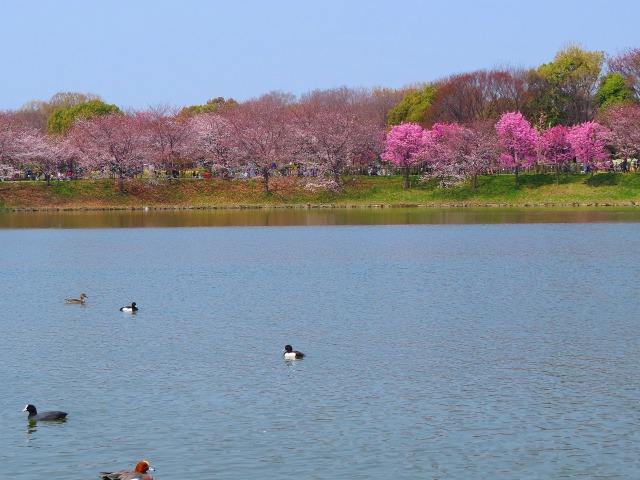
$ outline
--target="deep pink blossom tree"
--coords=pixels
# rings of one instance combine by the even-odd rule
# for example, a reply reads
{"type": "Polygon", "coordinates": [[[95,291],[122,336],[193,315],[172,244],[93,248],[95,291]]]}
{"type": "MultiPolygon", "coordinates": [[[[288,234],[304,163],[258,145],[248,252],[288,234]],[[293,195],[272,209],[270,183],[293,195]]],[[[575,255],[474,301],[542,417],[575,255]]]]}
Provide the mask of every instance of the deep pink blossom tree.
{"type": "Polygon", "coordinates": [[[606,147],[611,144],[613,136],[611,131],[601,124],[594,122],[585,122],[571,127],[567,135],[567,139],[571,145],[573,153],[577,161],[585,166],[585,168],[593,174],[597,169],[606,167],[610,157],[610,153],[606,147]]]}
{"type": "Polygon", "coordinates": [[[426,132],[420,125],[412,123],[401,123],[403,124],[393,126],[387,134],[384,145],[384,151],[381,155],[381,159],[389,162],[396,166],[404,169],[404,178],[405,188],[409,188],[410,184],[409,177],[412,167],[424,161],[425,151],[429,140],[426,132]]]}
{"type": "Polygon", "coordinates": [[[507,112],[502,115],[495,126],[498,141],[504,149],[504,153],[499,158],[500,162],[505,166],[513,169],[515,176],[515,185],[518,186],[518,176],[521,169],[533,165],[537,159],[537,151],[538,139],[537,132],[520,112],[507,112]]]}
{"type": "Polygon", "coordinates": [[[559,184],[560,170],[567,162],[573,158],[573,152],[568,137],[569,128],[562,125],[557,125],[543,131],[540,138],[541,152],[544,162],[554,167],[556,174],[556,184],[559,184]]]}

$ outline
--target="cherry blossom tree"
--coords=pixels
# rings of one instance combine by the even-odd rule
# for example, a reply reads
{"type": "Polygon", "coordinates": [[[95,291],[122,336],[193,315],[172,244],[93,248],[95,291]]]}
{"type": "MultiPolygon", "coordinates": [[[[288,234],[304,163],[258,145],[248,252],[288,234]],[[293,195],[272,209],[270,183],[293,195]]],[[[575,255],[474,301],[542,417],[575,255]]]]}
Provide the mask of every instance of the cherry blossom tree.
{"type": "Polygon", "coordinates": [[[499,158],[500,162],[505,166],[513,169],[515,176],[515,185],[518,186],[518,176],[521,168],[525,168],[535,163],[538,140],[537,132],[520,112],[507,112],[502,115],[495,126],[497,134],[497,139],[505,151],[499,158]]]}
{"type": "Polygon", "coordinates": [[[20,116],[14,113],[8,113],[4,112],[0,114],[0,178],[12,178],[27,165],[33,166],[36,158],[41,155],[44,150],[44,144],[42,132],[26,123],[20,116]]]}
{"type": "Polygon", "coordinates": [[[1,178],[11,178],[17,172],[16,165],[16,161],[21,153],[21,148],[22,144],[18,139],[16,131],[18,128],[18,123],[16,117],[9,113],[0,113],[0,170],[1,178]]]}
{"type": "Polygon", "coordinates": [[[622,159],[623,170],[627,170],[629,159],[640,159],[640,104],[636,103],[616,105],[611,106],[604,111],[599,118],[600,122],[609,128],[612,132],[617,156],[622,159]]]}
{"type": "Polygon", "coordinates": [[[358,157],[372,150],[381,151],[382,129],[366,116],[362,115],[360,107],[357,103],[357,97],[352,90],[345,88],[312,92],[304,96],[294,110],[294,116],[301,144],[301,152],[306,164],[317,172],[316,178],[323,178],[326,171],[331,173],[335,187],[340,188],[340,177],[348,166],[358,157]]]}
{"type": "Polygon", "coordinates": [[[67,171],[73,168],[66,155],[65,137],[58,137],[44,134],[44,132],[38,130],[31,140],[28,154],[30,163],[32,163],[37,170],[43,174],[49,186],[53,174],[62,170],[67,171]]]}
{"type": "Polygon", "coordinates": [[[595,122],[584,122],[570,128],[567,137],[577,161],[582,164],[593,174],[596,169],[607,166],[607,162],[610,158],[610,154],[606,147],[610,144],[613,137],[612,132],[604,126],[595,122]]]}
{"type": "Polygon", "coordinates": [[[191,139],[192,135],[189,122],[185,119],[178,116],[179,111],[166,107],[158,107],[144,112],[138,113],[139,127],[143,128],[147,133],[149,160],[156,166],[162,169],[169,170],[179,169],[184,166],[184,162],[189,158],[190,149],[192,145],[191,139]]]}
{"type": "Polygon", "coordinates": [[[238,155],[235,151],[231,136],[232,135],[231,126],[228,120],[223,116],[215,112],[210,112],[193,116],[190,120],[190,129],[192,132],[192,150],[191,155],[213,171],[218,171],[222,178],[228,179],[232,178],[232,172],[237,165],[235,160],[238,155]]]}
{"type": "Polygon", "coordinates": [[[116,113],[77,121],[68,133],[70,143],[80,160],[82,166],[88,170],[99,175],[114,176],[118,177],[118,187],[121,194],[124,190],[124,178],[132,176],[136,173],[142,171],[144,159],[148,151],[148,142],[147,131],[143,128],[145,124],[144,118],[138,114],[124,115],[116,113]]]}
{"type": "Polygon", "coordinates": [[[471,177],[473,189],[477,189],[477,179],[479,175],[485,174],[492,166],[497,158],[500,147],[497,141],[496,136],[478,128],[465,127],[462,132],[463,140],[461,143],[462,147],[462,155],[464,159],[464,167],[467,174],[471,177]]]}
{"type": "Polygon", "coordinates": [[[420,125],[412,123],[401,123],[403,124],[393,126],[387,134],[384,145],[384,151],[381,155],[382,160],[391,162],[394,165],[404,169],[404,178],[405,188],[409,188],[410,184],[409,177],[411,169],[414,165],[418,164],[424,161],[425,150],[429,141],[426,132],[420,125]]]}
{"type": "Polygon", "coordinates": [[[540,142],[542,149],[541,153],[545,162],[553,166],[556,173],[556,184],[559,184],[560,170],[564,164],[574,157],[568,137],[569,128],[561,125],[557,125],[543,131],[540,137],[540,142]]]}
{"type": "Polygon", "coordinates": [[[425,151],[425,157],[429,165],[429,169],[423,177],[424,181],[431,178],[437,178],[441,187],[447,187],[460,184],[465,179],[465,154],[466,148],[465,127],[456,123],[435,123],[431,129],[426,132],[428,140],[425,151]]]}
{"type": "Polygon", "coordinates": [[[446,187],[459,184],[467,177],[471,177],[473,189],[477,188],[477,176],[486,173],[496,158],[499,150],[499,146],[494,135],[491,135],[483,130],[469,127],[455,123],[450,124],[438,123],[426,132],[429,139],[426,150],[426,158],[430,169],[423,179],[438,178],[441,187],[446,187]]]}
{"type": "Polygon", "coordinates": [[[234,146],[239,156],[247,165],[251,164],[257,168],[264,180],[264,192],[269,193],[269,181],[273,171],[283,167],[295,158],[298,148],[291,122],[291,108],[294,99],[292,95],[280,92],[272,92],[227,109],[221,112],[230,123],[234,146]]]}

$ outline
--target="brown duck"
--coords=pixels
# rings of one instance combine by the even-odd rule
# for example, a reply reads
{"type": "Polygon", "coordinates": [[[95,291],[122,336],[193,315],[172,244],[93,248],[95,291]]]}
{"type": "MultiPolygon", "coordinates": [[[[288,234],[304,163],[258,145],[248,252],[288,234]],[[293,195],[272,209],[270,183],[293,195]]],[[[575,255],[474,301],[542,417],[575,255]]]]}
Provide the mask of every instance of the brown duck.
{"type": "Polygon", "coordinates": [[[89,298],[83,293],[82,292],[79,299],[71,298],[69,298],[65,299],[65,302],[71,304],[85,304],[85,298],[89,298]]]}
{"type": "Polygon", "coordinates": [[[97,476],[103,480],[153,480],[153,475],[147,471],[154,471],[154,470],[147,461],[141,461],[136,466],[134,471],[123,470],[112,472],[102,472],[97,476]]]}

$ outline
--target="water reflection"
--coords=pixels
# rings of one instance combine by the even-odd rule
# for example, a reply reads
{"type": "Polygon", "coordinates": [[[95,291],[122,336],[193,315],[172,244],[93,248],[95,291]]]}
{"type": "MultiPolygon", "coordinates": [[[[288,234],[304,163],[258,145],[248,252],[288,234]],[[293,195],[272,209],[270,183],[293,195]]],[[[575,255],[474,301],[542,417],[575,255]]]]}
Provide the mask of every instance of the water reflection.
{"type": "MultiPolygon", "coordinates": [[[[27,429],[26,431],[27,435],[31,435],[35,433],[37,430],[37,421],[29,420],[28,422],[27,429]]],[[[27,438],[27,442],[31,441],[30,440],[28,436],[27,438]]]]}
{"type": "MultiPolygon", "coordinates": [[[[38,437],[34,435],[37,433],[39,425],[37,420],[27,420],[26,437],[26,443],[33,443],[38,437]]],[[[43,422],[44,428],[50,426],[54,427],[67,422],[66,418],[63,419],[43,422]]]]}
{"type": "Polygon", "coordinates": [[[453,207],[445,208],[423,207],[362,207],[358,208],[271,208],[134,210],[102,211],[0,212],[0,228],[13,229],[42,228],[68,229],[81,228],[212,227],[237,226],[307,226],[352,225],[457,224],[554,223],[640,222],[640,208],[634,207],[487,207],[481,208],[453,207]]]}

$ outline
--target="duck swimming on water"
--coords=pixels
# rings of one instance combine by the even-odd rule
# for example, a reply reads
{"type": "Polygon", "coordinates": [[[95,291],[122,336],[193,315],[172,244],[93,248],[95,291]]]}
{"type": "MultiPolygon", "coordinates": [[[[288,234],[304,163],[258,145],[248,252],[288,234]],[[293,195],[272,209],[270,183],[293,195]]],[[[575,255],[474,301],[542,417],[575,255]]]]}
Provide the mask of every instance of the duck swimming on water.
{"type": "Polygon", "coordinates": [[[304,358],[304,354],[301,352],[293,350],[292,346],[290,345],[286,345],[284,351],[284,358],[287,359],[300,359],[304,358]]]}
{"type": "Polygon", "coordinates": [[[97,476],[103,480],[153,480],[153,475],[146,472],[151,471],[155,471],[150,465],[148,461],[142,461],[138,463],[133,471],[127,470],[123,470],[111,472],[102,472],[97,476]]]}
{"type": "Polygon", "coordinates": [[[136,302],[132,302],[131,305],[121,307],[119,310],[123,312],[136,312],[138,309],[137,305],[136,307],[136,302]]]}
{"type": "Polygon", "coordinates": [[[29,413],[28,420],[33,421],[47,421],[64,420],[68,414],[66,412],[58,411],[41,412],[43,413],[38,414],[36,407],[31,404],[27,404],[23,410],[29,413]]]}
{"type": "Polygon", "coordinates": [[[71,304],[85,304],[85,298],[88,298],[86,294],[82,293],[81,293],[79,299],[71,298],[69,298],[65,299],[65,302],[71,304]]]}

